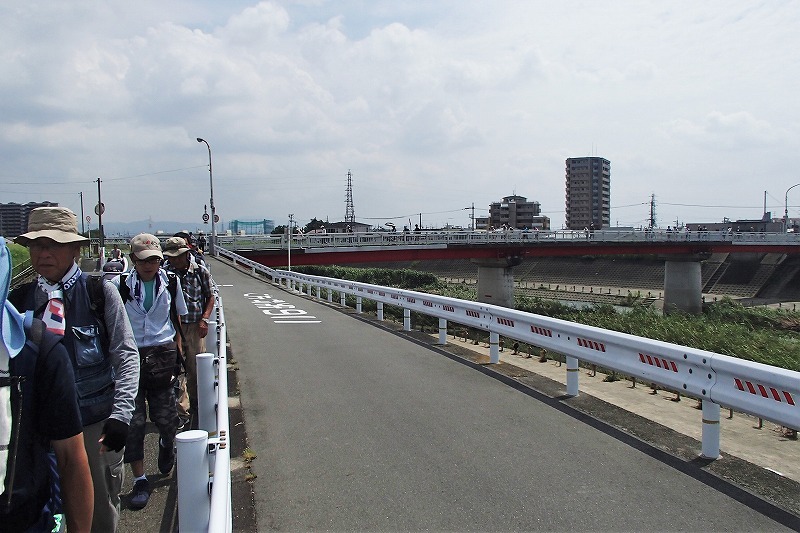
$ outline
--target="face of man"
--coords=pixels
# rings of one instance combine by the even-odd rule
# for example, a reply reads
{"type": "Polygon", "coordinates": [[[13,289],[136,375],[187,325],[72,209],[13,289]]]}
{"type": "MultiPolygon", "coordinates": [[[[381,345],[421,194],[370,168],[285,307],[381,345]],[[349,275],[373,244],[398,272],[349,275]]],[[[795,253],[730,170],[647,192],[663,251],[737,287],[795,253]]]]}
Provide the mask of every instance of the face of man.
{"type": "Polygon", "coordinates": [[[49,281],[54,283],[61,280],[74,263],[80,252],[80,243],[58,243],[49,238],[41,237],[31,241],[28,245],[32,265],[36,272],[44,277],[49,281]]]}
{"type": "Polygon", "coordinates": [[[175,269],[180,270],[184,270],[188,269],[189,263],[188,252],[181,254],[181,255],[169,258],[171,264],[175,269]]]}
{"type": "Polygon", "coordinates": [[[154,279],[160,268],[161,260],[158,256],[153,256],[143,260],[136,257],[135,255],[131,254],[131,258],[134,263],[135,270],[136,270],[139,277],[142,281],[148,282],[154,279]]]}

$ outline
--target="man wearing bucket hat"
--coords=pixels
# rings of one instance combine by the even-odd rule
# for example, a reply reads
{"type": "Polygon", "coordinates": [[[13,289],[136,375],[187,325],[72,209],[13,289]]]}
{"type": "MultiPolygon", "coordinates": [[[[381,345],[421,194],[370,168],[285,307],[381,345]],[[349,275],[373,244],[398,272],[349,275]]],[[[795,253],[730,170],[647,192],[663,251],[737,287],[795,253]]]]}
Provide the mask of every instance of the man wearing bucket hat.
{"type": "Polygon", "coordinates": [[[197,354],[206,352],[205,338],[208,334],[209,320],[214,307],[212,288],[213,283],[210,272],[206,267],[190,260],[191,249],[182,237],[171,237],[164,243],[163,254],[168,258],[165,268],[179,277],[189,313],[182,320],[182,328],[184,348],[184,361],[186,372],[185,383],[182,383],[181,393],[178,399],[178,412],[184,427],[190,412],[195,418],[192,428],[197,425],[197,379],[196,358],[197,354]]]}
{"type": "Polygon", "coordinates": [[[139,357],[131,327],[120,296],[114,286],[82,272],[74,260],[79,256],[81,245],[89,241],[77,232],[77,218],[73,212],[64,207],[43,207],[32,210],[29,217],[28,232],[16,238],[16,242],[29,248],[32,266],[39,275],[38,280],[14,289],[8,299],[21,311],[28,311],[45,322],[47,329],[61,336],[73,366],[86,448],[94,489],[93,531],[115,531],[119,520],[120,494],[124,475],[122,450],[126,441],[139,379],[139,357]]]}

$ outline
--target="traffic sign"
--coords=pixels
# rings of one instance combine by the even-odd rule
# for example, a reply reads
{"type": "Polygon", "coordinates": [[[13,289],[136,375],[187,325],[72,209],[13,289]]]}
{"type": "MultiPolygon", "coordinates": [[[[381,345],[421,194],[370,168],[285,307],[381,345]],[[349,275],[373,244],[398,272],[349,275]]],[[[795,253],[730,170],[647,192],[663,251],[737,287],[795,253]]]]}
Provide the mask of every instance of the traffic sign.
{"type": "Polygon", "coordinates": [[[95,214],[99,216],[105,213],[105,205],[101,202],[100,202],[95,206],[94,210],[95,214]]]}
{"type": "Polygon", "coordinates": [[[215,214],[214,217],[214,223],[219,223],[220,219],[219,215],[215,214]]]}
{"type": "Polygon", "coordinates": [[[85,218],[86,222],[89,223],[91,222],[91,216],[87,215],[85,218]]]}
{"type": "Polygon", "coordinates": [[[210,218],[209,214],[205,213],[202,216],[203,221],[207,224],[210,218]]]}

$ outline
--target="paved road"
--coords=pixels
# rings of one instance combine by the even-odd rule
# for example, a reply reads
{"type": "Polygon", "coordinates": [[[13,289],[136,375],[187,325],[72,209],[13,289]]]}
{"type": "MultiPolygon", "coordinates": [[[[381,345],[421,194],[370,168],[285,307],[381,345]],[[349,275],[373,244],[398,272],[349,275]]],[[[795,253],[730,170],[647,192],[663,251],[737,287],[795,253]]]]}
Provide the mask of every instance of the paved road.
{"type": "Polygon", "coordinates": [[[300,530],[319,529],[342,530],[782,530],[784,526],[715,488],[657,459],[660,455],[625,443],[597,426],[584,424],[578,417],[443,355],[329,307],[286,292],[217,263],[213,275],[222,288],[230,339],[238,362],[241,397],[250,445],[258,457],[253,463],[258,529],[300,530]]]}

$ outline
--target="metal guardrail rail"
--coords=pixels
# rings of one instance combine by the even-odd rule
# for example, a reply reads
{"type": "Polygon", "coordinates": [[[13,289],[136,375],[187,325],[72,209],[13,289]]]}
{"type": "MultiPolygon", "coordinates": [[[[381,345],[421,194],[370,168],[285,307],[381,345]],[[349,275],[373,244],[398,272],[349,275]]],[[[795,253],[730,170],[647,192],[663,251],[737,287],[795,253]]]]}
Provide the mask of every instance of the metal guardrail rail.
{"type": "Polygon", "coordinates": [[[378,310],[378,319],[383,320],[383,306],[387,304],[402,308],[404,313],[404,330],[411,330],[410,315],[412,311],[439,318],[439,343],[445,345],[448,321],[488,331],[490,335],[490,363],[499,363],[499,336],[539,346],[566,356],[567,395],[578,395],[578,361],[584,361],[702,400],[702,457],[719,458],[719,418],[722,405],[795,429],[800,428],[800,372],[793,371],[707,351],[519,311],[503,307],[399,289],[272,269],[225,249],[218,249],[219,255],[251,269],[253,274],[262,274],[291,290],[316,289],[316,297],[320,298],[322,289],[327,290],[328,302],[332,301],[334,292],[339,293],[341,304],[345,305],[345,294],[356,298],[356,309],[360,312],[363,299],[376,301],[378,310]]]}
{"type": "Polygon", "coordinates": [[[209,334],[206,338],[206,345],[210,352],[197,355],[198,417],[198,430],[185,431],[176,436],[178,455],[178,497],[179,531],[186,532],[210,531],[215,532],[232,532],[231,476],[230,471],[230,449],[228,445],[229,425],[226,345],[227,337],[224,310],[218,288],[214,286],[216,319],[209,322],[209,334]]]}

